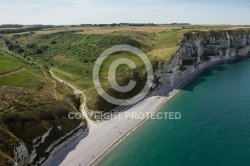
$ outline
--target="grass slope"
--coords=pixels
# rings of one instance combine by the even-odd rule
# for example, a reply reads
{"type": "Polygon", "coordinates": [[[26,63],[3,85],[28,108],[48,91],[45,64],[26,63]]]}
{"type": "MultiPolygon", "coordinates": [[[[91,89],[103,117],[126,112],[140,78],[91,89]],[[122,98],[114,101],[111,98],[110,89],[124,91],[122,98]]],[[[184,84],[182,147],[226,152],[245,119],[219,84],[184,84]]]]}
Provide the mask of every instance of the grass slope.
{"type": "MultiPolygon", "coordinates": [[[[89,109],[107,111],[115,107],[115,106],[101,99],[93,87],[92,76],[92,72],[95,61],[103,51],[115,45],[124,44],[130,45],[138,48],[148,55],[155,68],[160,63],[167,63],[171,57],[179,48],[179,44],[183,38],[183,33],[187,30],[177,27],[161,26],[163,27],[116,27],[104,28],[97,27],[80,29],[79,27],[65,28],[49,30],[44,30],[42,34],[38,31],[32,34],[7,35],[3,36],[10,42],[6,46],[26,58],[36,62],[50,69],[58,76],[62,79],[72,83],[73,84],[86,91],[88,97],[87,100],[87,105],[89,109]]],[[[130,59],[135,62],[138,67],[136,70],[131,70],[126,66],[119,66],[116,72],[118,84],[125,85],[131,78],[136,79],[140,84],[144,84],[146,73],[142,61],[135,56],[128,53],[117,53],[112,55],[105,61],[100,73],[102,85],[106,91],[117,97],[124,98],[128,98],[133,94],[141,89],[139,85],[133,93],[121,94],[111,90],[111,86],[107,83],[109,66],[112,61],[122,57],[130,59]]]]}
{"type": "Polygon", "coordinates": [[[0,53],[0,75],[3,74],[13,71],[14,71],[21,68],[25,66],[26,65],[13,57],[6,55],[6,53],[0,53]]]}
{"type": "MultiPolygon", "coordinates": [[[[147,54],[155,68],[169,61],[174,53],[178,51],[181,43],[185,37],[188,38],[192,37],[195,38],[196,32],[207,34],[213,31],[228,30],[237,28],[241,29],[244,27],[218,26],[208,26],[192,26],[180,27],[176,26],[134,27],[66,27],[47,29],[31,33],[7,35],[2,36],[3,40],[7,40],[10,41],[2,45],[20,54],[24,57],[40,64],[50,69],[58,76],[62,79],[72,83],[73,84],[86,91],[90,96],[87,101],[87,105],[90,109],[97,110],[109,110],[114,107],[100,98],[94,90],[92,80],[92,71],[95,61],[103,51],[115,45],[126,44],[134,46],[140,49],[147,54]]],[[[116,72],[118,81],[122,84],[126,83],[128,79],[138,75],[137,79],[141,81],[145,79],[145,73],[142,67],[142,62],[140,61],[134,56],[127,53],[117,53],[109,57],[101,69],[100,75],[101,75],[104,88],[108,91],[110,90],[110,86],[107,82],[107,73],[110,62],[120,57],[128,58],[134,61],[138,66],[138,70],[131,71],[125,66],[121,66],[116,72]]],[[[125,98],[132,94],[122,95],[125,98]]],[[[116,95],[120,95],[110,91],[116,95]]]]}
{"type": "Polygon", "coordinates": [[[76,128],[83,120],[72,120],[68,119],[68,113],[78,111],[79,105],[79,99],[74,95],[70,89],[58,82],[56,82],[45,76],[43,71],[38,67],[36,65],[26,64],[16,58],[11,54],[1,51],[0,54],[5,58],[1,58],[1,62],[4,64],[13,64],[13,67],[25,66],[26,70],[0,78],[0,148],[1,146],[0,155],[0,165],[13,165],[14,159],[13,149],[18,146],[20,141],[24,142],[30,154],[33,149],[33,140],[36,138],[41,136],[51,128],[52,128],[50,135],[46,138],[44,143],[40,144],[36,149],[37,153],[36,161],[43,157],[47,157],[49,153],[44,151],[50,144],[76,128]]]}

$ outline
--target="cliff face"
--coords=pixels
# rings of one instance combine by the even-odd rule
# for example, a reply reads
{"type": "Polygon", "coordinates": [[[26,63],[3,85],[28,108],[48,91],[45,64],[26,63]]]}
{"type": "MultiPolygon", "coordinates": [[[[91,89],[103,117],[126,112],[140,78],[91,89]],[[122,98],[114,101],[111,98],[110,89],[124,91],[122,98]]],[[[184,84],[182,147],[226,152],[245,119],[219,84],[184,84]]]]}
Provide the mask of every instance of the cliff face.
{"type": "MultiPolygon", "coordinates": [[[[46,146],[43,144],[47,144],[46,139],[47,139],[54,133],[51,133],[52,128],[51,128],[46,132],[32,141],[33,145],[33,149],[29,154],[29,151],[26,145],[20,140],[15,144],[17,145],[13,148],[14,158],[14,166],[38,165],[48,165],[48,163],[53,156],[57,154],[60,150],[67,146],[76,139],[84,132],[85,124],[82,122],[77,128],[69,132],[63,136],[51,143],[46,146]]],[[[59,127],[58,126],[59,130],[63,130],[59,127]]],[[[11,162],[9,165],[13,165],[11,162]]]]}
{"type": "Polygon", "coordinates": [[[169,63],[157,71],[156,70],[156,74],[160,79],[160,84],[173,84],[173,81],[177,78],[184,75],[187,72],[193,71],[194,69],[199,67],[205,63],[221,59],[228,59],[234,57],[244,57],[250,55],[250,37],[249,32],[240,34],[231,32],[213,33],[205,34],[205,32],[200,33],[194,33],[186,34],[186,38],[181,44],[181,49],[174,55],[169,63]]]}

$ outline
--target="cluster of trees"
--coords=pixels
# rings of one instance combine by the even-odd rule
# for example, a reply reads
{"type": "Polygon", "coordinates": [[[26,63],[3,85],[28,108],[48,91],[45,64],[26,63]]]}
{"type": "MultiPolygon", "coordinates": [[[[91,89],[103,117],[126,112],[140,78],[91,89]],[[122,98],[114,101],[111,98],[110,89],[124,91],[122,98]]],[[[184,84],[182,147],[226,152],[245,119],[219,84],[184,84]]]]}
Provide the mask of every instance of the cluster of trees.
{"type": "Polygon", "coordinates": [[[10,29],[2,29],[0,30],[0,34],[6,34],[19,33],[33,31],[35,31],[47,28],[52,28],[52,26],[33,26],[31,27],[24,28],[10,29]]]}
{"type": "Polygon", "coordinates": [[[130,45],[135,47],[143,49],[141,48],[143,47],[141,43],[131,38],[124,36],[118,36],[120,37],[109,35],[111,36],[105,36],[98,42],[98,46],[102,48],[107,48],[114,45],[125,44],[130,45]]]}
{"type": "MultiPolygon", "coordinates": [[[[44,66],[46,65],[51,66],[56,66],[61,69],[74,74],[78,75],[80,73],[87,77],[91,77],[91,71],[94,63],[98,56],[106,49],[118,44],[125,44],[134,46],[139,48],[145,51],[151,48],[128,36],[112,35],[85,35],[73,34],[69,32],[61,32],[57,33],[42,35],[36,38],[29,43],[25,45],[21,45],[13,40],[5,40],[5,43],[10,51],[20,54],[29,59],[32,58],[41,60],[44,66]],[[53,58],[58,55],[71,58],[72,60],[59,59],[53,58]]],[[[14,39],[18,40],[21,34],[17,34],[14,39]]]]}
{"type": "Polygon", "coordinates": [[[114,23],[110,24],[87,24],[75,25],[71,25],[71,27],[111,27],[126,26],[158,26],[158,24],[150,23],[114,23]]]}
{"type": "Polygon", "coordinates": [[[38,45],[34,43],[31,43],[26,45],[26,50],[25,48],[26,53],[29,53],[24,55],[26,56],[32,56],[42,54],[47,50],[48,50],[49,46],[45,44],[39,45],[38,45]]]}
{"type": "Polygon", "coordinates": [[[0,28],[23,28],[23,25],[15,24],[2,24],[4,25],[0,25],[0,28]]]}
{"type": "Polygon", "coordinates": [[[31,35],[36,33],[32,31],[33,32],[29,32],[20,34],[13,34],[13,38],[18,38],[30,36],[31,35]]]}
{"type": "Polygon", "coordinates": [[[110,24],[87,24],[75,25],[71,25],[71,27],[113,27],[128,26],[152,26],[167,25],[180,25],[187,26],[192,24],[188,23],[178,23],[162,24],[146,23],[114,23],[110,24]]]}
{"type": "Polygon", "coordinates": [[[6,39],[5,38],[5,43],[8,49],[8,50],[16,52],[20,54],[24,52],[24,49],[22,48],[21,47],[18,43],[12,43],[10,40],[6,39]]]}
{"type": "Polygon", "coordinates": [[[184,25],[182,26],[186,25],[187,26],[192,24],[188,23],[172,23],[170,24],[162,24],[165,25],[184,25]]]}
{"type": "Polygon", "coordinates": [[[14,43],[7,39],[5,39],[5,43],[8,49],[9,50],[13,52],[15,52],[19,54],[23,54],[24,52],[24,57],[37,55],[42,54],[50,47],[48,45],[44,45],[44,44],[38,46],[37,44],[33,43],[27,44],[26,47],[21,47],[19,43],[18,45],[18,42],[16,42],[14,43]]]}

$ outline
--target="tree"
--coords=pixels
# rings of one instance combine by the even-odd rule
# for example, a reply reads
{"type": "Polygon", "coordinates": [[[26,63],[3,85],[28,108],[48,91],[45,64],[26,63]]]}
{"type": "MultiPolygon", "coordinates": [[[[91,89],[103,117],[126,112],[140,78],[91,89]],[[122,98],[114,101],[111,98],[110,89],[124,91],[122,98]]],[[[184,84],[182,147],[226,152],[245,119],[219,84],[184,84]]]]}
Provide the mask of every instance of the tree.
{"type": "Polygon", "coordinates": [[[37,47],[36,46],[36,44],[34,43],[30,43],[29,45],[28,43],[26,47],[30,49],[37,47]]]}
{"type": "Polygon", "coordinates": [[[21,48],[18,48],[17,52],[20,54],[24,52],[24,49],[20,47],[21,48]]]}
{"type": "Polygon", "coordinates": [[[40,49],[37,49],[36,52],[38,54],[42,54],[44,52],[40,49]]]}
{"type": "Polygon", "coordinates": [[[11,44],[8,45],[8,50],[12,51],[13,50],[15,49],[15,46],[11,44]]]}
{"type": "Polygon", "coordinates": [[[5,39],[5,43],[7,46],[12,43],[7,39],[5,39]]]}
{"type": "Polygon", "coordinates": [[[55,44],[58,43],[54,40],[53,40],[49,43],[51,44],[55,44]]]}

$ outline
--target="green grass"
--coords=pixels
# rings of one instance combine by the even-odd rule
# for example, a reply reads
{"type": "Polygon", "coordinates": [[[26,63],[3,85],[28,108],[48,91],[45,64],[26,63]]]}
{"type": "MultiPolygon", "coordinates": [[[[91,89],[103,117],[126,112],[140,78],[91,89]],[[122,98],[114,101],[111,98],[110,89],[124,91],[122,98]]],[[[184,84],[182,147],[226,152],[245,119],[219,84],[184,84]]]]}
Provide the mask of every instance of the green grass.
{"type": "Polygon", "coordinates": [[[0,86],[4,86],[3,85],[7,86],[20,87],[29,88],[34,90],[38,90],[42,85],[42,80],[37,78],[33,78],[36,76],[32,76],[28,71],[22,71],[20,72],[6,77],[0,78],[0,86]]]}
{"type": "Polygon", "coordinates": [[[26,68],[31,74],[31,75],[35,75],[34,76],[42,78],[43,77],[44,79],[44,75],[45,76],[43,71],[41,70],[42,69],[36,66],[30,66],[26,68]]]}
{"type": "MultiPolygon", "coordinates": [[[[100,102],[93,86],[92,76],[92,72],[95,61],[103,51],[115,45],[124,44],[131,45],[138,48],[148,55],[150,59],[155,60],[155,53],[151,54],[152,51],[160,49],[175,47],[176,50],[176,45],[179,41],[179,31],[173,30],[169,27],[167,27],[161,29],[162,33],[158,32],[157,33],[148,31],[149,32],[135,31],[131,30],[127,31],[118,31],[106,34],[74,34],[69,32],[65,33],[45,34],[33,38],[21,37],[16,39],[24,50],[23,56],[30,58],[38,63],[48,67],[60,78],[75,85],[84,90],[88,91],[94,99],[90,101],[90,108],[99,108],[95,105],[101,105],[105,106],[107,103],[100,102]],[[170,38],[173,38],[176,37],[176,40],[166,41],[170,38]],[[37,50],[39,50],[41,54],[37,54],[37,50]],[[30,41],[26,41],[27,38],[30,41]]],[[[128,79],[135,77],[141,81],[142,81],[145,76],[145,70],[139,67],[143,65],[141,60],[137,56],[126,53],[120,53],[111,56],[105,61],[100,73],[102,85],[103,85],[104,89],[108,90],[112,87],[107,83],[109,66],[111,62],[119,58],[130,58],[139,68],[130,71],[126,65],[119,66],[116,72],[117,78],[117,82],[121,84],[126,84],[128,79]]],[[[115,92],[111,92],[118,96],[115,92]]]]}
{"type": "Polygon", "coordinates": [[[8,73],[16,70],[26,66],[26,70],[7,76],[0,78],[0,86],[4,86],[2,85],[8,86],[19,87],[30,88],[36,90],[40,88],[41,88],[42,83],[42,79],[41,78],[44,77],[42,70],[36,67],[28,67],[22,62],[11,55],[11,54],[3,52],[0,52],[0,59],[1,57],[0,66],[0,73],[8,73]],[[36,77],[40,77],[40,80],[37,78],[33,78],[36,77]]]}
{"type": "Polygon", "coordinates": [[[40,144],[37,148],[37,159],[49,156],[44,151],[50,144],[76,128],[83,120],[68,120],[68,113],[77,111],[79,107],[79,100],[68,87],[63,86],[59,87],[55,82],[46,77],[42,69],[34,65],[26,65],[21,61],[25,60],[21,57],[16,59],[9,54],[4,52],[0,55],[1,64],[5,64],[7,65],[3,68],[13,71],[17,65],[24,65],[26,69],[17,73],[5,76],[0,79],[0,148],[1,146],[0,155],[0,164],[6,165],[13,164],[14,158],[13,153],[14,147],[18,146],[13,140],[23,141],[27,146],[30,153],[33,148],[31,143],[36,137],[41,136],[50,128],[53,128],[43,144],[40,144]],[[62,130],[57,129],[58,125],[62,126],[62,130]],[[56,98],[58,93],[60,97],[56,98]]]}
{"type": "MultiPolygon", "coordinates": [[[[96,60],[103,51],[115,45],[124,44],[131,45],[138,48],[147,54],[152,63],[153,67],[156,68],[164,64],[168,63],[171,58],[180,48],[180,44],[185,38],[184,34],[188,32],[195,35],[197,31],[204,33],[210,32],[211,29],[221,30],[225,30],[233,27],[227,26],[187,26],[183,27],[175,26],[163,26],[153,30],[152,27],[142,28],[141,32],[139,27],[127,28],[115,28],[115,30],[104,30],[96,28],[92,29],[93,33],[89,27],[89,33],[83,34],[73,33],[69,31],[65,32],[31,34],[17,37],[7,36],[9,40],[14,44],[16,40],[24,51],[23,56],[51,69],[58,77],[77,86],[82,89],[90,91],[89,95],[95,100],[90,99],[91,105],[105,105],[106,103],[98,101],[98,96],[93,89],[92,74],[93,67],[96,60]],[[101,31],[106,33],[99,33],[101,31]],[[100,31],[95,34],[94,33],[100,31]]],[[[109,90],[110,86],[107,82],[108,78],[108,71],[110,63],[114,60],[122,57],[125,58],[129,58],[136,63],[137,66],[142,66],[142,62],[133,56],[126,53],[120,53],[111,56],[106,60],[100,73],[103,85],[106,90],[109,90]]],[[[125,84],[129,78],[135,77],[136,73],[140,75],[136,79],[143,79],[146,71],[139,67],[138,70],[128,70],[127,66],[123,65],[118,68],[116,72],[118,82],[125,84]]],[[[17,52],[19,50],[13,50],[17,52]]]]}
{"type": "Polygon", "coordinates": [[[155,47],[154,49],[158,49],[169,48],[174,46],[179,43],[183,40],[183,31],[181,30],[169,30],[158,34],[157,37],[155,47]]]}
{"type": "Polygon", "coordinates": [[[9,72],[14,71],[21,68],[25,66],[25,64],[21,62],[9,54],[4,52],[0,52],[0,74],[8,73],[9,72]]]}
{"type": "Polygon", "coordinates": [[[68,72],[67,72],[64,70],[59,69],[59,68],[54,67],[50,70],[54,72],[53,73],[61,79],[71,83],[84,90],[87,90],[92,87],[92,78],[91,76],[87,77],[85,77],[79,73],[79,75],[68,72]]]}
{"type": "MultiPolygon", "coordinates": [[[[109,68],[113,61],[118,60],[118,59],[123,58],[128,59],[135,63],[138,69],[141,66],[143,66],[143,62],[138,56],[131,53],[120,53],[118,54],[110,55],[110,56],[106,58],[101,67],[100,72],[100,78],[102,83],[108,88],[107,81],[108,83],[108,73],[110,69],[109,68]]],[[[119,79],[121,80],[132,73],[133,70],[131,69],[126,65],[121,65],[116,69],[117,70],[112,72],[115,72],[117,82],[119,79]]],[[[134,70],[136,70],[135,68],[134,70]]],[[[141,73],[142,75],[142,72],[141,73]]]]}
{"type": "Polygon", "coordinates": [[[183,37],[184,31],[185,30],[177,29],[172,30],[172,29],[157,34],[157,36],[155,44],[155,48],[150,52],[147,54],[149,55],[151,59],[158,59],[158,61],[162,61],[166,63],[169,62],[169,61],[174,54],[180,49],[180,46],[178,44],[183,40],[184,36],[183,37]]]}
{"type": "MultiPolygon", "coordinates": [[[[48,53],[47,56],[53,52],[56,54],[52,54],[49,63],[53,64],[52,71],[60,78],[69,82],[70,82],[84,90],[88,90],[93,87],[92,78],[92,72],[94,63],[97,58],[105,49],[109,48],[114,45],[119,44],[131,44],[145,51],[152,49],[154,45],[154,40],[155,35],[148,33],[128,31],[123,32],[118,32],[109,34],[101,35],[75,35],[69,34],[61,35],[63,34],[46,35],[36,40],[45,41],[46,44],[48,41],[56,39],[57,43],[51,46],[53,50],[48,53]],[[58,54],[60,58],[58,61],[58,54]]],[[[127,57],[126,54],[116,55],[111,57],[127,57]]],[[[104,72],[102,75],[106,74],[108,72],[104,72]]]]}
{"type": "Polygon", "coordinates": [[[54,68],[51,68],[51,72],[52,70],[56,75],[57,76],[58,76],[63,79],[69,80],[70,81],[74,81],[80,79],[81,77],[82,76],[78,75],[64,71],[56,67],[52,67],[54,68]]]}

